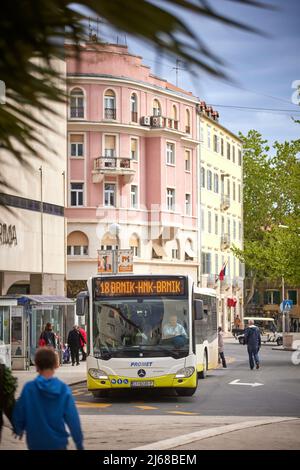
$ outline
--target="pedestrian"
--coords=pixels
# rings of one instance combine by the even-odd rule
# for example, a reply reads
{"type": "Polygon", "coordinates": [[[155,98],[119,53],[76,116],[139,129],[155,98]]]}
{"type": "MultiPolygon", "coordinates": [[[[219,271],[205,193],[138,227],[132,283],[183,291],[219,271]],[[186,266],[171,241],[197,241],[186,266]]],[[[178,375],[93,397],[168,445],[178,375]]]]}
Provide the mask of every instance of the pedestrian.
{"type": "Polygon", "coordinates": [[[56,337],[54,333],[52,328],[52,324],[49,322],[47,322],[44,331],[41,333],[39,341],[39,346],[47,346],[56,349],[56,337]]]}
{"type": "Polygon", "coordinates": [[[15,403],[15,394],[17,386],[17,380],[12,374],[10,369],[4,364],[0,363],[0,443],[1,441],[1,436],[3,424],[3,413],[12,424],[12,414],[15,403]]]}
{"type": "Polygon", "coordinates": [[[247,348],[249,357],[249,361],[250,369],[253,370],[256,363],[256,369],[259,369],[260,365],[260,362],[258,353],[261,346],[261,337],[260,332],[258,327],[254,325],[254,321],[251,319],[249,322],[248,327],[246,328],[244,336],[245,344],[247,344],[247,348]]]}
{"type": "Polygon", "coordinates": [[[74,366],[76,360],[76,365],[79,365],[79,355],[80,345],[81,345],[80,341],[84,341],[82,342],[85,343],[85,340],[82,335],[79,331],[77,325],[74,325],[72,330],[69,332],[67,341],[70,348],[72,364],[72,366],[74,366]]]}
{"type": "Polygon", "coordinates": [[[226,359],[225,360],[224,349],[224,344],[222,328],[220,327],[218,327],[218,344],[219,362],[223,361],[222,362],[222,364],[223,368],[227,368],[226,359]]]}
{"type": "Polygon", "coordinates": [[[78,326],[78,330],[81,334],[83,338],[84,339],[80,338],[80,350],[82,354],[82,361],[85,361],[87,355],[85,351],[85,346],[87,343],[87,335],[85,330],[84,329],[84,328],[78,326]]]}
{"type": "Polygon", "coordinates": [[[241,321],[239,315],[236,315],[235,319],[234,320],[234,326],[236,329],[240,329],[241,327],[241,321]]]}
{"type": "Polygon", "coordinates": [[[13,422],[14,432],[21,438],[25,431],[28,449],[33,450],[66,450],[67,448],[69,435],[66,429],[65,424],[67,425],[78,450],[83,450],[83,439],[79,417],[70,388],[64,382],[53,376],[57,367],[57,356],[54,349],[44,347],[37,350],[35,357],[35,363],[38,375],[34,380],[26,383],[17,402],[13,411],[13,422]]]}

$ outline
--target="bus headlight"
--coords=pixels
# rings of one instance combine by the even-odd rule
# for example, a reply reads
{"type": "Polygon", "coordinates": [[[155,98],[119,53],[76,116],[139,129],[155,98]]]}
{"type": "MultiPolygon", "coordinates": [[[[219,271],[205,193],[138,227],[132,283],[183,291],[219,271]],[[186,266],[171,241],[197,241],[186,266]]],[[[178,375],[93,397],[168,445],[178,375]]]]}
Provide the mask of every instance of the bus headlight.
{"type": "Polygon", "coordinates": [[[179,370],[178,370],[175,376],[177,378],[187,378],[191,376],[192,376],[195,371],[195,368],[193,367],[185,367],[187,368],[183,368],[179,370]]]}
{"type": "Polygon", "coordinates": [[[97,379],[107,380],[108,378],[108,376],[106,372],[102,370],[98,369],[91,368],[90,370],[89,368],[89,375],[94,378],[97,379]]]}

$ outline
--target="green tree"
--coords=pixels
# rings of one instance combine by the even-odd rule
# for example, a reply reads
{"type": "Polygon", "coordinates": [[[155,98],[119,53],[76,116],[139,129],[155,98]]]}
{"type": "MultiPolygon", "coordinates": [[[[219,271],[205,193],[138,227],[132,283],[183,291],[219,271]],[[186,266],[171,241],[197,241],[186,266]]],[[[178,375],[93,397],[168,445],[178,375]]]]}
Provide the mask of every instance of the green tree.
{"type": "Polygon", "coordinates": [[[250,130],[247,136],[240,134],[244,147],[244,187],[243,191],[244,217],[244,250],[233,247],[233,252],[246,266],[246,277],[251,280],[250,291],[245,302],[247,306],[254,294],[256,282],[261,280],[268,279],[275,281],[284,276],[285,280],[292,285],[300,284],[300,193],[299,189],[300,173],[300,162],[298,157],[300,150],[300,140],[282,143],[274,142],[272,155],[267,143],[257,131],[250,130]]]}
{"type": "MultiPolygon", "coordinates": [[[[207,47],[201,37],[195,34],[181,17],[181,13],[190,13],[197,19],[210,18],[223,24],[255,32],[255,29],[217,12],[206,0],[166,0],[158,4],[149,0],[79,0],[74,11],[75,3],[68,0],[12,0],[2,3],[0,21],[0,79],[6,84],[6,105],[0,105],[0,146],[24,164],[28,163],[26,155],[37,155],[33,142],[45,145],[35,130],[35,123],[41,124],[38,117],[32,114],[31,109],[38,109],[41,113],[52,110],[51,102],[59,102],[66,99],[58,82],[58,73],[52,68],[51,57],[64,57],[64,40],[71,40],[77,44],[86,38],[87,18],[100,16],[101,20],[154,46],[161,52],[183,60],[189,67],[206,72],[217,77],[226,77],[223,61],[207,47]],[[38,57],[42,60],[31,60],[38,57]]],[[[228,0],[251,6],[271,8],[258,0],[228,0]]],[[[0,191],[9,186],[0,172],[0,191]]]]}

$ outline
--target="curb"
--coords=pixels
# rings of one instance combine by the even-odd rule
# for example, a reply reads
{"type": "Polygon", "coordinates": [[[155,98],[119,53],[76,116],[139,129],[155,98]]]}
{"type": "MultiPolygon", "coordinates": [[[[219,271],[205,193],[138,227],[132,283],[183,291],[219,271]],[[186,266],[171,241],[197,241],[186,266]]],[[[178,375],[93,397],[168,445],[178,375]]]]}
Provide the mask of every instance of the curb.
{"type": "Polygon", "coordinates": [[[129,450],[167,450],[174,449],[183,445],[213,437],[225,434],[232,432],[265,425],[273,424],[295,420],[299,420],[299,418],[293,417],[272,417],[263,419],[250,421],[246,421],[223,426],[215,427],[183,435],[168,439],[163,440],[131,449],[129,450]]]}
{"type": "Polygon", "coordinates": [[[297,349],[291,348],[277,347],[273,347],[272,350],[281,351],[287,351],[292,352],[297,351],[297,349]]]}

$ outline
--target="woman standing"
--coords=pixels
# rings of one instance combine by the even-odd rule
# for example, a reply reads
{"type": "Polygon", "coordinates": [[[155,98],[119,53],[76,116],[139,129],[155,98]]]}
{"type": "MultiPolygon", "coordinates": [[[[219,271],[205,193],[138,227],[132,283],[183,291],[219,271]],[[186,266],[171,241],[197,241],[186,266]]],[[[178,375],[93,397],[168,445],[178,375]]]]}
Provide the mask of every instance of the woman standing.
{"type": "Polygon", "coordinates": [[[41,333],[39,342],[39,346],[44,346],[53,347],[55,350],[56,348],[56,338],[54,333],[52,329],[52,326],[50,322],[48,322],[45,327],[44,331],[41,333]]]}

